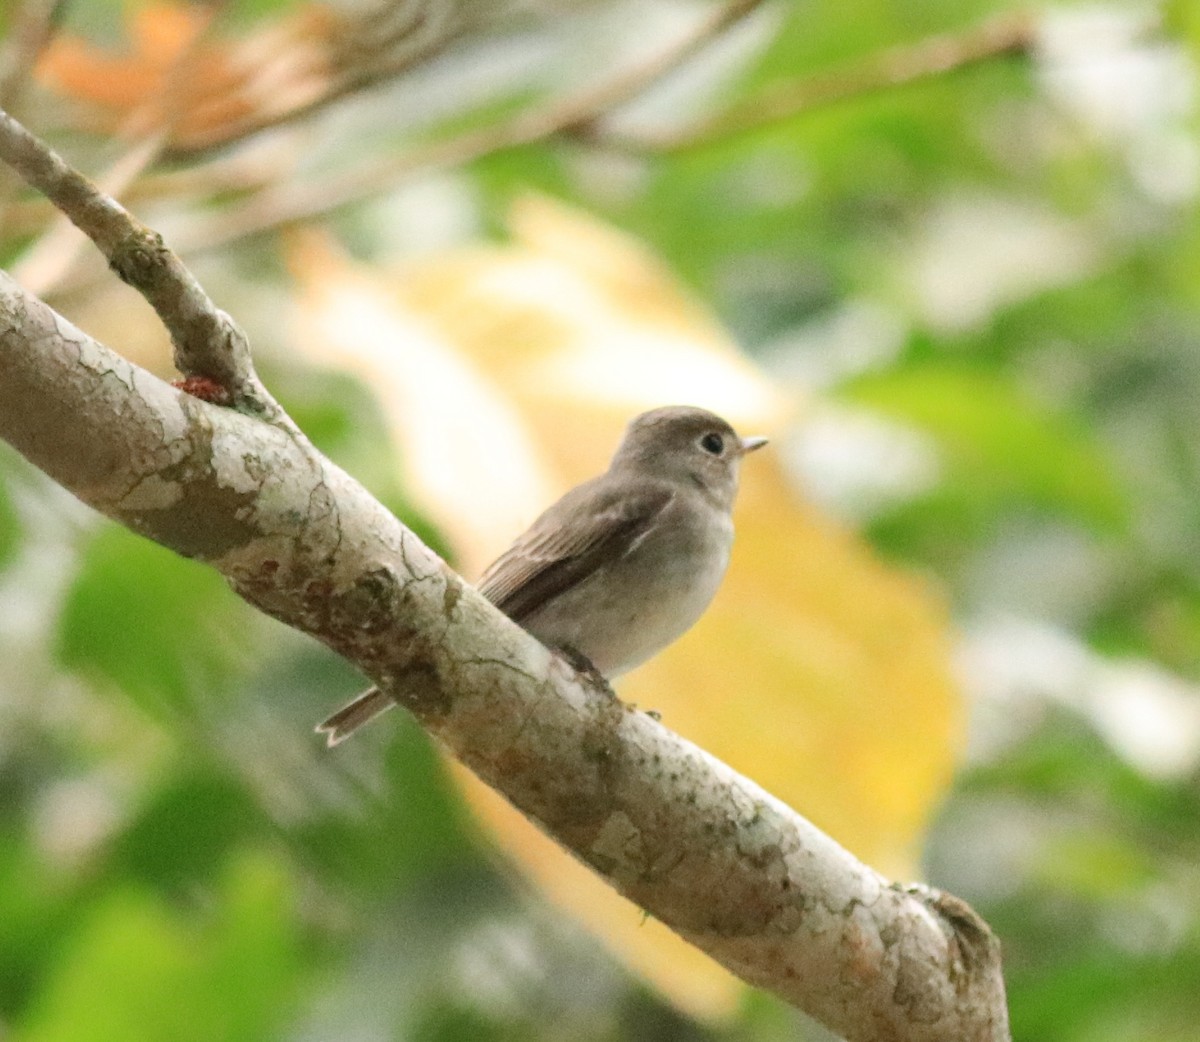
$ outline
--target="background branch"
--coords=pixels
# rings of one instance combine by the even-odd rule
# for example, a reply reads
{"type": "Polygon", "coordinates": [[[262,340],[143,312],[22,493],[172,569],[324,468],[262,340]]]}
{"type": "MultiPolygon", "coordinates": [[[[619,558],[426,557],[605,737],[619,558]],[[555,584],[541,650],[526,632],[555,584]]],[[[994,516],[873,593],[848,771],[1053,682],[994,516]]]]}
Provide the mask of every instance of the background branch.
{"type": "Polygon", "coordinates": [[[311,184],[278,184],[212,218],[206,218],[202,227],[186,235],[185,252],[218,248],[234,241],[332,211],[374,195],[417,173],[453,167],[489,155],[523,146],[584,127],[648,89],[761,5],[763,0],[733,0],[721,6],[681,38],[632,68],[620,70],[602,81],[497,122],[442,140],[409,149],[311,184]]]}
{"type": "MultiPolygon", "coordinates": [[[[1036,18],[1029,12],[1008,13],[958,31],[938,35],[876,53],[847,68],[786,80],[689,127],[655,133],[622,131],[612,122],[614,113],[692,58],[763,4],[761,0],[734,0],[715,9],[686,35],[632,68],[618,70],[611,77],[503,120],[438,141],[433,141],[308,183],[267,178],[259,158],[250,165],[257,172],[248,197],[190,223],[178,233],[179,250],[185,254],[219,249],[235,242],[328,213],[387,191],[414,176],[463,165],[481,158],[561,136],[584,143],[644,154],[667,154],[705,147],[854,98],[934,77],[1008,55],[1027,54],[1036,39],[1036,18]]],[[[437,38],[426,51],[407,53],[394,63],[365,70],[305,106],[273,114],[217,142],[199,141],[193,146],[169,145],[168,152],[180,156],[212,149],[269,128],[289,124],[335,100],[377,84],[434,55],[454,40],[437,38]]],[[[205,175],[201,170],[149,176],[131,186],[130,199],[161,194],[156,184],[186,183],[189,191],[205,191],[205,175]]],[[[229,193],[230,186],[225,178],[213,176],[211,190],[229,193]]],[[[277,152],[286,163],[292,152],[277,152]]]]}
{"type": "Polygon", "coordinates": [[[797,77],[773,84],[757,94],[689,126],[658,133],[622,132],[601,121],[581,129],[581,135],[602,145],[649,153],[681,152],[723,142],[831,105],[942,75],[1008,55],[1026,55],[1036,41],[1036,19],[1030,12],[1019,11],[994,17],[963,30],[936,35],[874,53],[845,68],[797,77]]]}
{"type": "Polygon", "coordinates": [[[11,109],[15,107],[28,81],[29,75],[35,63],[54,33],[57,22],[68,0],[24,0],[13,4],[11,15],[11,30],[0,52],[0,108],[11,109]]]}
{"type": "MultiPolygon", "coordinates": [[[[329,22],[323,37],[335,52],[327,56],[333,72],[321,91],[301,99],[285,98],[277,108],[254,108],[248,116],[233,125],[223,124],[208,133],[194,132],[168,146],[165,153],[173,160],[193,159],[236,144],[267,131],[292,125],[349,97],[378,87],[446,52],[468,32],[469,20],[458,17],[441,20],[429,18],[423,7],[436,8],[438,0],[424,0],[423,4],[414,5],[409,18],[394,25],[385,12],[399,5],[387,0],[351,15],[335,13],[326,9],[305,11],[305,16],[329,22]],[[379,32],[381,20],[385,28],[379,32]]],[[[275,49],[289,61],[295,61],[288,48],[296,44],[286,41],[275,49]]],[[[317,62],[317,55],[310,55],[307,62],[317,62]]]]}
{"type": "MultiPolygon", "coordinates": [[[[102,193],[116,201],[134,182],[161,157],[172,132],[176,116],[181,110],[180,88],[201,57],[202,49],[225,3],[221,1],[202,10],[197,16],[197,30],[174,57],[164,76],[162,91],[145,99],[130,116],[118,138],[132,138],[116,160],[95,180],[102,193]]],[[[88,239],[73,228],[70,218],[61,213],[24,255],[13,272],[18,281],[35,294],[44,295],[53,292],[60,280],[65,278],[88,239]]],[[[189,375],[211,375],[192,371],[189,375]]]]}
{"type": "Polygon", "coordinates": [[[1009,55],[1026,55],[1036,41],[1037,18],[1030,12],[1006,13],[969,27],[881,51],[843,69],[786,80],[689,127],[658,133],[621,131],[611,123],[614,113],[685,63],[761,5],[763,0],[735,0],[717,9],[684,38],[631,69],[618,71],[611,78],[503,121],[424,145],[309,185],[281,185],[259,191],[252,198],[204,221],[185,236],[184,251],[215,249],[247,237],[330,212],[388,190],[416,174],[458,166],[483,157],[560,136],[605,147],[646,154],[667,154],[705,147],[845,101],[952,72],[1009,55]]]}

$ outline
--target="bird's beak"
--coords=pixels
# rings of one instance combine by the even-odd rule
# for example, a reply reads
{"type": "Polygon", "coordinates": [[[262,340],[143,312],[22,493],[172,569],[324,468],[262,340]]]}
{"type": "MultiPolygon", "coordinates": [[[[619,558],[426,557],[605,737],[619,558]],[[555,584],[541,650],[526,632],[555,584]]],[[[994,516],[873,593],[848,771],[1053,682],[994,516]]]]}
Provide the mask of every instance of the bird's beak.
{"type": "Polygon", "coordinates": [[[757,436],[742,438],[740,441],[741,450],[740,454],[744,455],[754,451],[766,445],[768,441],[767,437],[757,436]]]}

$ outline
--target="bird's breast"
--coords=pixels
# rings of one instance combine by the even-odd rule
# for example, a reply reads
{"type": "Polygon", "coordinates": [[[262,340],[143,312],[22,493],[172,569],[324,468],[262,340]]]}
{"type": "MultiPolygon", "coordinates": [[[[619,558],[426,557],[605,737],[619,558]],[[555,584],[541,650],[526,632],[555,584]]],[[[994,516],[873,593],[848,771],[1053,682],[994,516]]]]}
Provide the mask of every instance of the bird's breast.
{"type": "Polygon", "coordinates": [[[613,678],[636,667],[684,634],[698,620],[715,595],[728,564],[733,534],[732,522],[726,513],[692,503],[669,507],[662,518],[621,557],[608,562],[587,579],[547,603],[525,621],[526,628],[548,646],[568,645],[585,655],[606,677],[613,678]]]}

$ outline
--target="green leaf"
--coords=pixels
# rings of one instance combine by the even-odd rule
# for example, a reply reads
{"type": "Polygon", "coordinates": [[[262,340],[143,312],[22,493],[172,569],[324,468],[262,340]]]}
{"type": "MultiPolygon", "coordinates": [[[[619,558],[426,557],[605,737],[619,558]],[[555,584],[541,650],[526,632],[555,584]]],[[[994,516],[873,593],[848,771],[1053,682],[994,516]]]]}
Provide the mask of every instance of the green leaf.
{"type": "Polygon", "coordinates": [[[212,873],[238,845],[270,831],[269,824],[248,791],[233,778],[208,767],[195,767],[152,792],[146,804],[108,850],[108,871],[119,878],[135,878],[153,886],[171,891],[211,880],[212,873]]]}
{"type": "MultiPolygon", "coordinates": [[[[301,823],[291,834],[308,852],[306,860],[315,865],[322,877],[341,892],[375,900],[395,892],[398,885],[432,879],[470,864],[480,868],[468,818],[458,792],[432,744],[412,719],[393,711],[389,719],[374,725],[374,730],[355,737],[355,758],[379,756],[370,746],[382,742],[385,747],[374,791],[360,790],[354,815],[347,815],[341,805],[301,823]]],[[[327,757],[325,770],[332,771],[337,767],[332,757],[327,757]]],[[[340,748],[335,756],[347,755],[340,748]]]]}
{"type": "Polygon", "coordinates": [[[4,568],[11,560],[15,553],[19,544],[20,529],[18,519],[5,486],[2,475],[0,475],[0,569],[4,568]]]}
{"type": "Polygon", "coordinates": [[[279,866],[262,855],[238,858],[228,869],[221,888],[191,912],[174,908],[141,890],[127,887],[106,894],[61,960],[12,1036],[15,1042],[155,1042],[256,1042],[266,1037],[290,1013],[300,956],[293,923],[291,884],[279,866]]]}
{"type": "Polygon", "coordinates": [[[63,934],[71,928],[74,910],[71,895],[51,882],[41,853],[36,850],[26,830],[9,826],[0,831],[0,923],[4,923],[0,935],[0,1020],[9,1020],[14,1011],[23,1007],[41,974],[54,963],[63,934]]]}
{"type": "Polygon", "coordinates": [[[1163,28],[1169,33],[1183,40],[1191,52],[1193,60],[1200,60],[1200,9],[1194,0],[1168,0],[1163,11],[1163,28]]]}
{"type": "Polygon", "coordinates": [[[234,677],[248,661],[255,613],[237,598],[213,569],[184,559],[119,527],[104,527],[84,553],[81,568],[67,596],[57,634],[56,653],[63,665],[96,682],[115,686],[143,711],[161,719],[193,710],[196,705],[223,697],[234,677]]]}
{"type": "Polygon", "coordinates": [[[298,7],[293,0],[240,0],[235,4],[230,5],[224,19],[226,31],[232,35],[237,32],[244,33],[253,30],[258,22],[272,15],[286,17],[290,8],[298,7]]]}
{"type": "Polygon", "coordinates": [[[925,365],[859,379],[844,390],[844,396],[928,432],[936,439],[950,472],[947,481],[964,483],[986,499],[1025,503],[1064,513],[1104,530],[1123,527],[1128,515],[1126,493],[1106,452],[1082,423],[1039,404],[1002,376],[959,368],[925,365]]]}

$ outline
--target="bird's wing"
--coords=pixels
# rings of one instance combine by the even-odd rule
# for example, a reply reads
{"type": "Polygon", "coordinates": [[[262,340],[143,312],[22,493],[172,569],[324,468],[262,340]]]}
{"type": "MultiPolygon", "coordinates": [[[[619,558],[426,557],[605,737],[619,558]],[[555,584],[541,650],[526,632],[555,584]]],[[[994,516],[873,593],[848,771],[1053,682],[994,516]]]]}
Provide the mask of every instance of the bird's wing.
{"type": "Polygon", "coordinates": [[[671,489],[656,485],[632,489],[613,489],[610,484],[598,478],[573,490],[545,512],[511,547],[487,569],[477,585],[481,593],[517,623],[545,604],[588,577],[601,565],[624,555],[654,522],[674,497],[671,489]]]}

